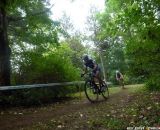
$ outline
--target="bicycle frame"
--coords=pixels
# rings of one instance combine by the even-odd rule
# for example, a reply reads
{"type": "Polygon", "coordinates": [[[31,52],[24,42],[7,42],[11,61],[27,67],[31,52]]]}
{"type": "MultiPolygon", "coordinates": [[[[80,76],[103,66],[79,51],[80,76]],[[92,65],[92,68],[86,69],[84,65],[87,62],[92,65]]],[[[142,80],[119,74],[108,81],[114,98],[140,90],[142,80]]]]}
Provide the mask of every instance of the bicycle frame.
{"type": "Polygon", "coordinates": [[[106,83],[105,82],[100,84],[99,82],[99,85],[95,83],[94,76],[93,77],[92,73],[87,73],[84,75],[88,75],[87,79],[86,77],[85,80],[85,84],[84,88],[86,96],[90,102],[94,102],[98,100],[98,95],[100,95],[100,94],[106,99],[108,99],[109,95],[108,87],[106,83]]]}
{"type": "MultiPolygon", "coordinates": [[[[85,74],[89,76],[90,77],[86,79],[85,82],[90,82],[90,85],[95,87],[97,88],[94,88],[98,90],[98,94],[101,94],[101,86],[102,86],[98,81],[98,84],[95,83],[94,76],[93,77],[92,73],[87,73],[85,74]]],[[[98,80],[99,80],[99,79],[98,78],[98,80]]]]}

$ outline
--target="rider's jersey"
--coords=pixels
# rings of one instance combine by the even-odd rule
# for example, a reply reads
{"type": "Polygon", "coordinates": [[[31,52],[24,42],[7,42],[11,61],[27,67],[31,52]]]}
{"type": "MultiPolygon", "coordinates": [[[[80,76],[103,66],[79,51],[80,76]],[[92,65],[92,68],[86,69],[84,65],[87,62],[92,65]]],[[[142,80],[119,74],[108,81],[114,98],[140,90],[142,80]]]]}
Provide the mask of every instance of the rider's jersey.
{"type": "Polygon", "coordinates": [[[118,73],[116,73],[117,78],[121,78],[121,75],[119,71],[118,73]]]}
{"type": "Polygon", "coordinates": [[[92,59],[89,59],[85,64],[85,66],[90,68],[93,69],[94,69],[94,63],[92,59]]]}

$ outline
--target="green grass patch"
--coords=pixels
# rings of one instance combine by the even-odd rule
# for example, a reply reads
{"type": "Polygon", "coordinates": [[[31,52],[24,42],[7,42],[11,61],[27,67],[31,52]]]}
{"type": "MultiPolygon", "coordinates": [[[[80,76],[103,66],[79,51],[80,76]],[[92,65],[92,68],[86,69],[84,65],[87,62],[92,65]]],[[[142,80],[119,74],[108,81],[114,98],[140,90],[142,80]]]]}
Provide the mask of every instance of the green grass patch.
{"type": "Polygon", "coordinates": [[[135,93],[139,92],[137,93],[147,91],[144,85],[145,84],[138,84],[134,85],[127,85],[124,87],[128,89],[128,92],[135,93]]]}
{"type": "Polygon", "coordinates": [[[117,93],[121,91],[121,88],[119,87],[113,87],[109,88],[109,91],[110,95],[117,93]]]}

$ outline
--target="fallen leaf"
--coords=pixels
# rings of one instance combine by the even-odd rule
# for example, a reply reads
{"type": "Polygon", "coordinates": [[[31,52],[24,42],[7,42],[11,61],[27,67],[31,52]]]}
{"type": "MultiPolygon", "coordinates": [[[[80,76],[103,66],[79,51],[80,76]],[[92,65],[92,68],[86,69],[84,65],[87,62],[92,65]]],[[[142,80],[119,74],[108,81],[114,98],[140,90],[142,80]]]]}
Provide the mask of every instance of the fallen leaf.
{"type": "Polygon", "coordinates": [[[18,113],[19,115],[23,115],[23,113],[18,113]]]}
{"type": "Polygon", "coordinates": [[[111,111],[112,115],[113,114],[117,112],[114,110],[111,111]]]}
{"type": "Polygon", "coordinates": [[[14,115],[17,115],[17,112],[14,112],[14,115]]]}
{"type": "Polygon", "coordinates": [[[61,128],[62,128],[62,125],[59,125],[56,127],[61,128]]]}
{"type": "Polygon", "coordinates": [[[120,117],[124,117],[123,113],[122,115],[121,113],[120,117]]]}
{"type": "Polygon", "coordinates": [[[108,117],[111,115],[107,114],[108,117]]]}
{"type": "Polygon", "coordinates": [[[135,122],[133,120],[129,123],[131,124],[135,124],[135,122]]]}
{"type": "Polygon", "coordinates": [[[143,117],[143,120],[146,120],[147,118],[148,117],[143,117]]]}
{"type": "Polygon", "coordinates": [[[150,107],[147,107],[147,110],[151,110],[152,109],[151,105],[150,107]]]}
{"type": "Polygon", "coordinates": [[[83,114],[80,114],[80,117],[83,117],[83,114]]]}
{"type": "Polygon", "coordinates": [[[160,103],[157,102],[154,104],[158,105],[160,103]]]}
{"type": "Polygon", "coordinates": [[[142,115],[140,115],[139,118],[141,119],[145,116],[142,115]]]}
{"type": "Polygon", "coordinates": [[[3,113],[5,112],[1,112],[1,115],[5,114],[3,113]]]}

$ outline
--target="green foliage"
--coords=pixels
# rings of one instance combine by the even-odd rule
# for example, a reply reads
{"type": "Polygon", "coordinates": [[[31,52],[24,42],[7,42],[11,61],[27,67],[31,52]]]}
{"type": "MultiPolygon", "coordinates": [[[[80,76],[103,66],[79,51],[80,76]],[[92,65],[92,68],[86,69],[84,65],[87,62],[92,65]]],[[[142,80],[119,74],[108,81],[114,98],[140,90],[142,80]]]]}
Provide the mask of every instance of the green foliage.
{"type": "Polygon", "coordinates": [[[153,73],[153,77],[152,74],[149,79],[146,81],[148,83],[146,85],[149,90],[159,90],[160,88],[160,77],[159,79],[160,74],[158,73],[154,74],[153,73]]]}
{"type": "MultiPolygon", "coordinates": [[[[61,45],[57,47],[53,45],[49,45],[47,50],[45,50],[39,47],[38,48],[34,48],[22,53],[17,59],[13,60],[13,66],[16,66],[15,71],[13,71],[13,75],[12,75],[14,83],[15,84],[20,84],[47,83],[71,81],[80,80],[80,73],[78,68],[77,68],[73,65],[71,57],[72,57],[74,53],[67,43],[61,43],[61,45]]],[[[11,95],[11,99],[7,99],[9,104],[16,105],[14,104],[20,105],[24,105],[39,104],[52,101],[54,98],[58,98],[67,96],[72,93],[76,92],[77,90],[75,86],[71,87],[62,87],[46,88],[24,91],[15,92],[14,95],[11,95]],[[19,99],[24,99],[22,100],[19,99]]]]}
{"type": "MultiPolygon", "coordinates": [[[[125,67],[128,77],[133,77],[130,79],[136,79],[135,82],[139,82],[139,78],[142,81],[146,80],[148,84],[149,88],[159,89],[159,81],[157,80],[160,70],[159,71],[160,66],[159,62],[160,57],[159,50],[160,46],[159,41],[160,30],[159,9],[160,3],[157,1],[150,1],[152,0],[146,1],[143,0],[139,1],[124,1],[110,0],[106,2],[106,8],[105,12],[98,16],[99,22],[101,26],[101,30],[98,37],[101,39],[103,44],[108,44],[107,48],[107,54],[112,53],[110,57],[114,57],[114,49],[109,46],[115,43],[117,37],[121,38],[120,44],[124,44],[122,48],[119,47],[117,48],[123,52],[121,62],[127,65],[125,67]],[[111,48],[110,51],[108,48],[111,48]]],[[[118,61],[120,54],[116,49],[117,57],[115,54],[115,61],[118,61]]],[[[107,59],[109,63],[112,59],[107,59]]],[[[121,65],[115,62],[116,66],[118,64],[123,68],[121,65]]],[[[114,64],[111,65],[114,66],[114,64]]]]}
{"type": "Polygon", "coordinates": [[[63,44],[58,47],[50,46],[50,50],[47,51],[42,53],[42,55],[39,50],[40,49],[34,49],[24,54],[27,55],[27,64],[24,64],[23,61],[21,63],[21,59],[23,59],[23,57],[19,60],[17,62],[15,61],[14,60],[14,64],[19,64],[18,73],[15,72],[16,79],[21,79],[18,81],[19,80],[15,81],[19,84],[25,83],[45,83],[50,82],[67,81],[71,81],[78,80],[80,76],[79,70],[73,66],[72,62],[70,57],[72,56],[72,51],[67,44],[63,44]],[[22,78],[23,76],[23,80],[22,78]]]}
{"type": "MultiPolygon", "coordinates": [[[[49,4],[43,1],[34,1],[28,1],[30,2],[24,1],[25,2],[14,1],[14,4],[8,6],[8,14],[10,17],[9,28],[9,39],[11,44],[12,52],[11,62],[12,64],[12,82],[15,84],[21,84],[42,83],[53,82],[79,80],[79,70],[77,69],[80,65],[80,59],[73,60],[73,56],[76,54],[72,46],[65,44],[59,45],[58,38],[58,33],[61,33],[60,24],[56,24],[57,22],[51,20],[49,17],[50,10],[45,6],[49,4]]],[[[81,53],[79,53],[75,58],[80,57],[81,53]]],[[[77,42],[79,43],[75,45],[80,45],[81,47],[81,42],[77,42]]],[[[81,51],[83,49],[83,45],[82,47],[81,51]]],[[[64,29],[66,28],[61,28],[64,29]]]]}
{"type": "MultiPolygon", "coordinates": [[[[23,84],[43,83],[56,82],[60,82],[80,80],[80,68],[82,68],[80,56],[83,54],[84,48],[81,44],[81,41],[78,39],[73,39],[65,35],[64,33],[69,34],[64,26],[60,26],[60,22],[64,22],[62,21],[53,21],[50,17],[50,9],[51,5],[47,1],[39,0],[22,1],[14,0],[6,1],[5,5],[4,5],[7,13],[8,23],[8,37],[10,45],[12,52],[11,56],[12,76],[12,85],[23,84]],[[62,43],[59,42],[59,36],[61,37],[63,36],[68,38],[69,40],[62,43]]],[[[22,104],[19,102],[28,103],[40,103],[42,98],[46,97],[46,101],[59,96],[63,97],[72,92],[76,91],[75,87],[70,88],[68,87],[58,87],[55,89],[48,89],[50,88],[36,90],[20,91],[11,94],[11,95],[7,100],[17,102],[16,104],[22,104]],[[25,99],[24,102],[19,98],[25,99]]],[[[70,20],[66,17],[64,20],[69,30],[72,25],[68,26],[68,22],[66,20],[70,20]]]]}
{"type": "Polygon", "coordinates": [[[71,59],[73,64],[75,67],[83,69],[82,57],[85,53],[86,52],[86,48],[81,44],[81,37],[79,36],[75,36],[73,37],[72,37],[66,40],[66,41],[71,49],[72,50],[72,54],[70,56],[71,59]]]}

